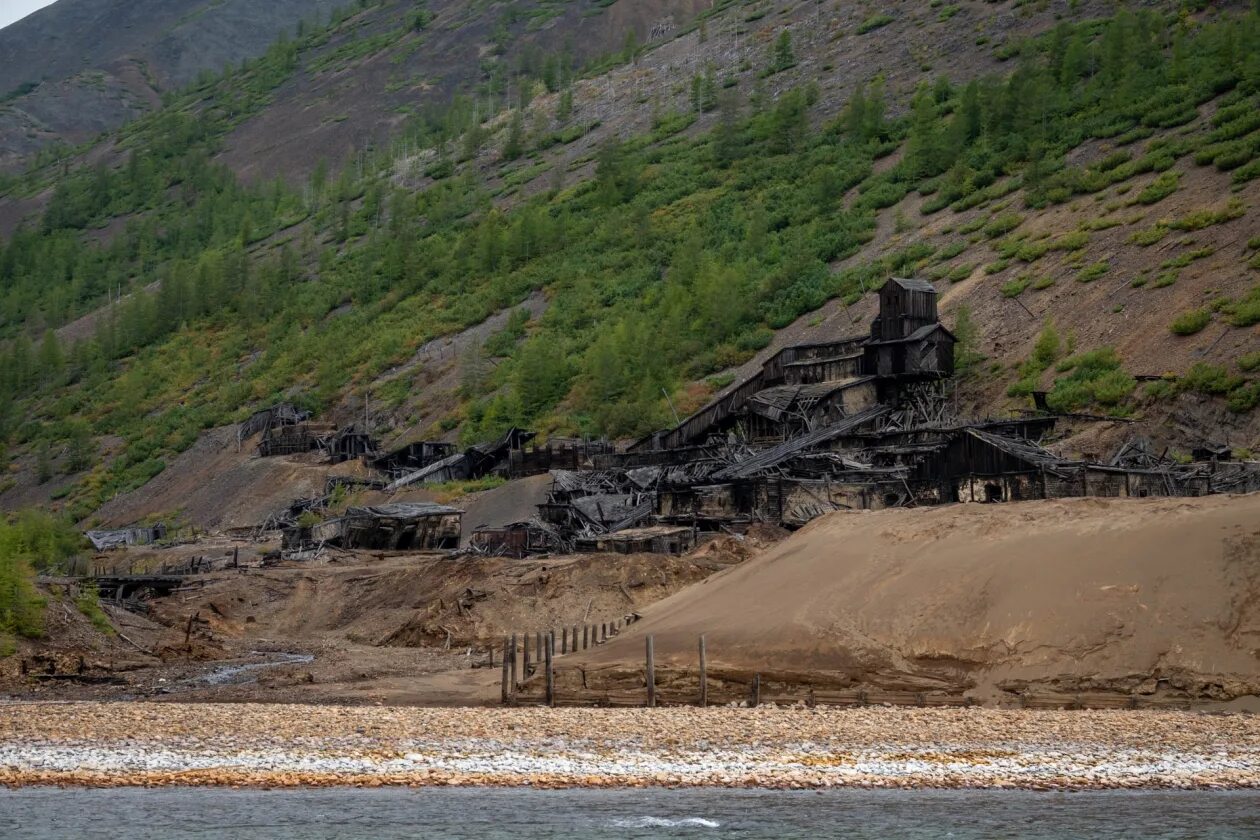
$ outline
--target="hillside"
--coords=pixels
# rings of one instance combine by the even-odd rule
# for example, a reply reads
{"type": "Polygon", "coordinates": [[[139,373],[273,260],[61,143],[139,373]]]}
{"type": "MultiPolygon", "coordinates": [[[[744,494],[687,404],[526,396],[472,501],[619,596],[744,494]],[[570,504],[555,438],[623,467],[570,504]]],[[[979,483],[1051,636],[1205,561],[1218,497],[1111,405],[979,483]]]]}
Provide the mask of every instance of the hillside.
{"type": "Polygon", "coordinates": [[[1257,693],[1256,663],[1260,616],[1256,611],[1260,541],[1260,499],[1253,496],[1182,500],[1070,500],[994,506],[966,505],[917,510],[832,514],[812,523],[776,547],[643,610],[644,619],[613,642],[564,666],[584,669],[587,685],[615,684],[622,670],[641,677],[644,636],[653,634],[661,685],[694,678],[697,637],[705,633],[710,671],[738,682],[759,671],[767,682],[811,682],[819,689],[856,687],[877,690],[964,693],[985,701],[1039,693],[1113,692],[1151,696],[1164,693],[1218,702],[1257,693]]]}
{"type": "Polygon", "coordinates": [[[892,272],[934,279],[964,349],[957,402],[994,416],[1030,407],[1033,390],[1047,391],[1051,409],[1116,418],[1064,446],[1102,451],[1136,430],[1181,453],[1208,440],[1245,451],[1259,446],[1260,200],[1260,17],[1251,4],[1151,3],[1134,12],[1102,3],[890,3],[884,12],[855,6],[762,2],[662,3],[364,4],[220,77],[202,80],[95,146],[1,184],[0,227],[12,232],[0,255],[0,333],[4,340],[0,431],[10,459],[0,503],[7,507],[53,501],[81,520],[165,470],[182,451],[210,453],[174,483],[212,480],[215,430],[274,400],[293,399],[338,422],[370,414],[381,437],[487,440],[514,424],[550,433],[638,437],[689,411],[784,341],[861,331],[869,314],[869,291],[892,272]]]}

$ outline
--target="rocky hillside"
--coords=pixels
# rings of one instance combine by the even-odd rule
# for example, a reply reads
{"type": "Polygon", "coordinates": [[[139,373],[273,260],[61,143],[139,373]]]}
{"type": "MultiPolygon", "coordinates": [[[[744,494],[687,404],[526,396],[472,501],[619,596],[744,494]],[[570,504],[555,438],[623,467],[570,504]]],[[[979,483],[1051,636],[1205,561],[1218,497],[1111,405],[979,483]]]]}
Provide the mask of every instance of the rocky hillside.
{"type": "Polygon", "coordinates": [[[15,169],[30,161],[41,149],[83,143],[160,104],[161,96],[190,84],[204,73],[215,73],[265,52],[280,35],[294,35],[302,23],[326,22],[338,3],[333,0],[271,0],[263,4],[246,0],[62,0],[0,31],[0,168],[15,169]]]}
{"type": "Polygon", "coordinates": [[[1134,10],[1093,2],[832,3],[550,0],[536,3],[363,3],[272,47],[242,68],[198,82],[94,146],[6,180],[0,200],[0,338],[4,343],[0,438],[9,442],[0,505],[57,501],[82,518],[157,474],[209,430],[277,398],[295,399],[337,421],[361,416],[367,399],[376,431],[387,439],[437,435],[478,441],[516,423],[549,432],[639,436],[694,407],[784,341],[865,330],[872,288],[893,272],[933,278],[964,349],[958,403],[990,415],[1031,407],[1032,391],[1045,391],[1053,409],[1115,418],[1071,445],[1099,451],[1137,428],[1181,452],[1210,439],[1243,450],[1260,446],[1260,237],[1260,64],[1260,16],[1250,3],[1149,2],[1134,10]]]}

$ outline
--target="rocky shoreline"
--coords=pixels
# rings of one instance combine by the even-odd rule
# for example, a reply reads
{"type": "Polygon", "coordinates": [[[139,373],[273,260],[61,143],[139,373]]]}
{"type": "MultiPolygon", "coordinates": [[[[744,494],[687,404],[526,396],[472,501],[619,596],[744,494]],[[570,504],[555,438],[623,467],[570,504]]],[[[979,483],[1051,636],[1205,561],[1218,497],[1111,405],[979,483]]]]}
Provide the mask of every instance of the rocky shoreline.
{"type": "Polygon", "coordinates": [[[1156,711],[1047,711],[972,709],[669,708],[652,710],[431,708],[121,703],[17,703],[0,706],[0,785],[157,786],[195,785],[256,787],[428,785],[579,787],[697,786],[801,789],[830,787],[1088,789],[1183,788],[1260,788],[1260,716],[1156,711]]]}

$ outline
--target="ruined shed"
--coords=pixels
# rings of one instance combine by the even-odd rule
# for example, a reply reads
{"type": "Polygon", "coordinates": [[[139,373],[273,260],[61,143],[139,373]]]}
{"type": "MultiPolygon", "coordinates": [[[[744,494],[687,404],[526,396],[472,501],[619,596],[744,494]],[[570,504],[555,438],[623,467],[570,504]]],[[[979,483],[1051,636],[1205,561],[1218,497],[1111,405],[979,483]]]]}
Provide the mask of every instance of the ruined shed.
{"type": "Polygon", "coordinates": [[[440,504],[416,502],[412,503],[393,503],[375,506],[348,508],[344,515],[307,527],[297,527],[285,530],[284,547],[291,549],[330,545],[348,549],[411,550],[453,549],[458,547],[461,534],[462,510],[440,504]]]}
{"type": "Polygon", "coordinates": [[[152,526],[134,526],[120,529],[98,530],[88,530],[85,535],[97,551],[101,551],[124,547],[131,545],[151,545],[166,538],[167,530],[165,524],[159,523],[152,526]]]}
{"type": "Polygon", "coordinates": [[[626,529],[594,537],[595,548],[599,551],[622,554],[643,553],[670,554],[677,555],[686,553],[694,549],[697,543],[697,531],[691,527],[658,525],[646,527],[626,529]]]}

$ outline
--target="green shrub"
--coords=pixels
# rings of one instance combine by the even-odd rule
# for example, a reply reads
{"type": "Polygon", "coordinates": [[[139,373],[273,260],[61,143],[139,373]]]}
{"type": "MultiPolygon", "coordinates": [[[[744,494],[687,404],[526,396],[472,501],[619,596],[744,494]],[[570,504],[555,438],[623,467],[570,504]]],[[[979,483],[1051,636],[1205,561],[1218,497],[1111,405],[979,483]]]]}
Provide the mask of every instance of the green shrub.
{"type": "Polygon", "coordinates": [[[1241,413],[1249,411],[1260,405],[1260,382],[1256,382],[1237,388],[1228,395],[1227,406],[1232,412],[1241,413]]]}
{"type": "Polygon", "coordinates": [[[1136,196],[1136,201],[1141,204],[1146,205],[1154,204],[1175,192],[1178,187],[1179,173],[1171,170],[1160,174],[1136,196]]]}
{"type": "Polygon", "coordinates": [[[1050,246],[1053,250],[1060,251],[1077,251],[1087,246],[1090,239],[1089,232],[1084,230],[1077,230],[1060,236],[1053,240],[1050,246]]]}
{"type": "Polygon", "coordinates": [[[1035,280],[1031,285],[1031,289],[1040,291],[1049,288],[1054,285],[1055,279],[1049,275],[1042,275],[1035,280]]]}
{"type": "Polygon", "coordinates": [[[1222,395],[1226,394],[1242,385],[1244,381],[1242,377],[1230,374],[1223,366],[1199,362],[1193,365],[1179,383],[1182,390],[1209,395],[1222,395]]]}
{"type": "Polygon", "coordinates": [[[1170,328],[1173,333],[1180,336],[1188,336],[1199,332],[1207,326],[1211,319],[1211,312],[1206,309],[1195,309],[1180,315],[1171,323],[1170,328]]]}
{"type": "Polygon", "coordinates": [[[993,239],[1011,232],[1020,226],[1024,220],[1022,216],[1012,213],[1008,213],[992,218],[984,227],[983,232],[987,238],[993,239]]]}
{"type": "Polygon", "coordinates": [[[1260,351],[1256,351],[1244,355],[1238,359],[1238,365],[1241,370],[1249,372],[1260,368],[1260,351]]]}
{"type": "Polygon", "coordinates": [[[1120,361],[1112,347],[1103,347],[1071,356],[1059,363],[1056,369],[1069,375],[1057,378],[1047,397],[1047,404],[1052,410],[1067,412],[1080,410],[1095,404],[1112,410],[1123,405],[1136,387],[1136,380],[1122,369],[1120,361]]]}
{"type": "Polygon", "coordinates": [[[1168,226],[1183,231],[1195,231],[1226,222],[1242,217],[1246,212],[1246,206],[1240,199],[1234,198],[1229,201],[1224,208],[1213,209],[1207,208],[1195,211],[1182,218],[1167,222],[1168,226]]]}
{"type": "Polygon", "coordinates": [[[1144,247],[1157,243],[1167,236],[1169,229],[1165,224],[1157,224],[1144,230],[1136,231],[1130,235],[1129,240],[1132,243],[1144,247]]]}
{"type": "Polygon", "coordinates": [[[1030,279],[1025,275],[1014,279],[1004,284],[1000,287],[1000,291],[1003,296],[1009,298],[1013,298],[1017,297],[1024,292],[1030,283],[1030,279]]]}
{"type": "Polygon", "coordinates": [[[1101,261],[1089,265],[1081,269],[1077,277],[1078,281],[1084,283],[1092,282],[1106,274],[1110,269],[1110,264],[1106,261],[1101,261]]]}
{"type": "Polygon", "coordinates": [[[857,28],[856,33],[862,35],[883,27],[893,22],[895,18],[887,14],[879,13],[871,16],[865,19],[857,28]]]}
{"type": "Polygon", "coordinates": [[[43,512],[30,510],[20,513],[8,520],[0,519],[0,639],[13,635],[33,637],[42,634],[44,601],[35,585],[35,572],[53,568],[76,554],[82,544],[82,537],[65,521],[43,512]]]}
{"type": "Polygon", "coordinates": [[[81,587],[78,595],[75,599],[75,604],[77,608],[84,616],[88,618],[96,629],[108,635],[112,635],[115,631],[111,622],[101,606],[98,592],[94,585],[86,585],[81,587]]]}

